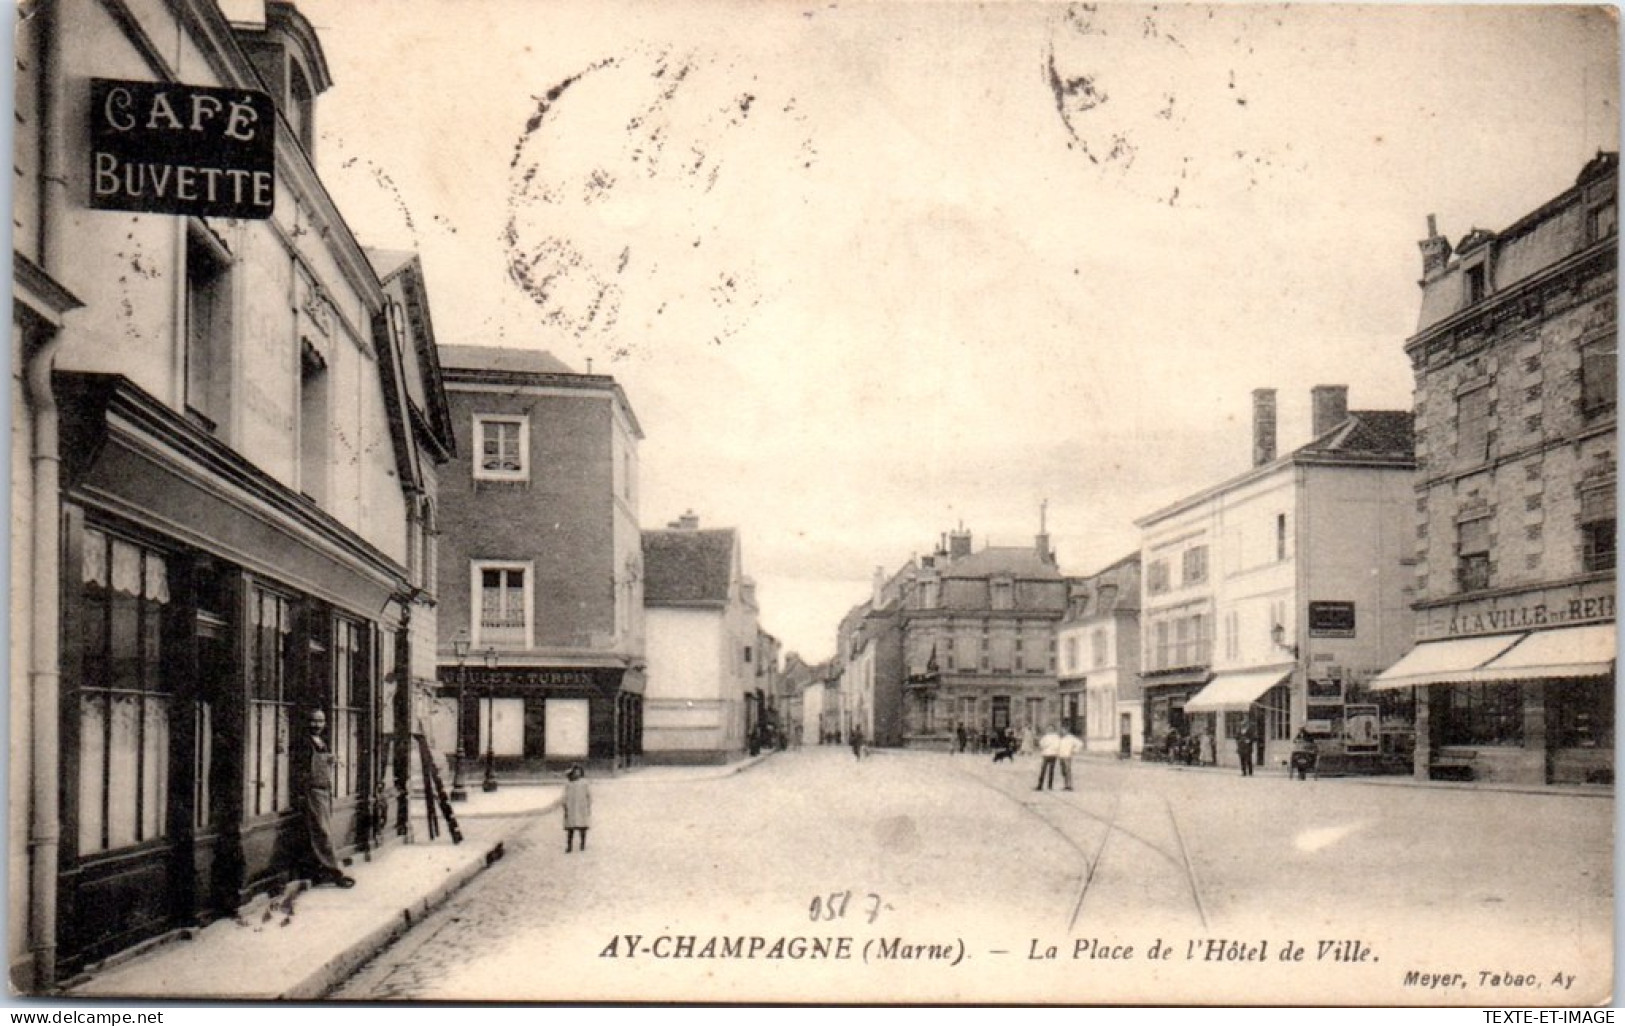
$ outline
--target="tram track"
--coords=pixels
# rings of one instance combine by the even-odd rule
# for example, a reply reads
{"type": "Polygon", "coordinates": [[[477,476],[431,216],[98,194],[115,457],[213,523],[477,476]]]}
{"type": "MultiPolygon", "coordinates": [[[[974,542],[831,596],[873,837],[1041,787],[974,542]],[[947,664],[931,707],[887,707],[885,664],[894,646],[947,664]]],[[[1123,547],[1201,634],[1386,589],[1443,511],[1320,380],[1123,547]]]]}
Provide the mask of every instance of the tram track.
{"type": "Polygon", "coordinates": [[[1010,787],[983,774],[956,767],[956,773],[999,794],[1042,823],[1081,859],[1076,892],[1066,927],[1074,933],[1092,894],[1101,900],[1101,888],[1107,879],[1102,866],[1121,871],[1133,860],[1134,849],[1156,856],[1151,864],[1161,866],[1170,875],[1168,895],[1179,894],[1178,904],[1193,914],[1204,930],[1208,928],[1209,918],[1198,875],[1172,802],[1160,792],[1154,796],[1166,818],[1165,837],[1148,836],[1160,832],[1149,829],[1143,821],[1132,826],[1123,824],[1124,798],[1121,789],[1111,789],[1109,809],[1103,814],[1084,805],[1084,795],[1101,791],[1035,792],[1010,787]],[[1079,824],[1099,830],[1099,838],[1080,837],[1079,824]],[[1108,847],[1113,857],[1107,862],[1108,847]]]}

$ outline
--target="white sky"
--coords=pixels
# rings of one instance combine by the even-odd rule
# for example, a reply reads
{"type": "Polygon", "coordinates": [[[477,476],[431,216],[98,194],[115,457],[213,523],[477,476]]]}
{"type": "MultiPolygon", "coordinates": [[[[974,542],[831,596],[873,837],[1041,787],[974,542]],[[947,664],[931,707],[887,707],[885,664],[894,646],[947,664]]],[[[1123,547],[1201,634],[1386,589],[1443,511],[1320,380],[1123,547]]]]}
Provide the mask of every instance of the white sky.
{"type": "Polygon", "coordinates": [[[1619,146],[1617,27],[1606,10],[1550,7],[1192,7],[1002,3],[619,3],[602,0],[300,0],[321,35],[336,86],[320,100],[318,165],[362,244],[421,251],[441,342],[535,347],[623,382],[648,436],[641,448],[643,525],[656,528],[691,507],[707,526],[739,526],[767,628],[812,661],[831,654],[838,617],[866,595],[874,567],[893,569],[962,521],[981,544],[1030,544],[1043,499],[1064,572],[1089,574],[1138,547],[1133,519],[1248,467],[1252,388],[1279,389],[1281,451],[1306,441],[1310,387],[1346,383],[1353,408],[1409,408],[1412,377],[1401,346],[1416,324],[1421,239],[1429,212],[1454,242],[1476,225],[1497,230],[1569,186],[1591,154],[1619,146]]]}

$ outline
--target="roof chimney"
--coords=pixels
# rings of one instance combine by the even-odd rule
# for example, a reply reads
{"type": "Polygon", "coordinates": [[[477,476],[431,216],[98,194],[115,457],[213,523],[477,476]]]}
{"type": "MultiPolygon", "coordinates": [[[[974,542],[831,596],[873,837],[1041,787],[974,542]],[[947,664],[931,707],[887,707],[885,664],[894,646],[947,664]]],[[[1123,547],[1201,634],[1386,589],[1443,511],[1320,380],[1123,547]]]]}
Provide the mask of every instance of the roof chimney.
{"type": "Polygon", "coordinates": [[[1269,388],[1253,389],[1253,466],[1260,466],[1272,462],[1276,457],[1276,390],[1269,388]]]}
{"type": "Polygon", "coordinates": [[[668,524],[668,529],[679,530],[697,530],[699,526],[699,516],[690,508],[679,519],[668,524]]]}
{"type": "Polygon", "coordinates": [[[1429,214],[1427,218],[1428,230],[1428,237],[1418,243],[1422,252],[1424,281],[1429,280],[1445,269],[1448,264],[1452,251],[1450,242],[1437,232],[1435,215],[1429,214]]]}
{"type": "Polygon", "coordinates": [[[880,566],[875,566],[872,577],[872,608],[879,609],[882,605],[882,599],[885,583],[885,575],[884,568],[880,566]]]}
{"type": "Polygon", "coordinates": [[[1313,387],[1311,396],[1312,408],[1312,436],[1319,438],[1343,423],[1348,418],[1348,386],[1321,385],[1313,387]]]}
{"type": "Polygon", "coordinates": [[[1053,563],[1054,560],[1050,545],[1050,537],[1047,531],[1047,499],[1041,502],[1040,511],[1040,531],[1035,537],[1035,549],[1041,561],[1047,563],[1053,563]]]}
{"type": "Polygon", "coordinates": [[[949,553],[950,559],[957,559],[971,555],[972,533],[962,527],[949,534],[949,553]]]}

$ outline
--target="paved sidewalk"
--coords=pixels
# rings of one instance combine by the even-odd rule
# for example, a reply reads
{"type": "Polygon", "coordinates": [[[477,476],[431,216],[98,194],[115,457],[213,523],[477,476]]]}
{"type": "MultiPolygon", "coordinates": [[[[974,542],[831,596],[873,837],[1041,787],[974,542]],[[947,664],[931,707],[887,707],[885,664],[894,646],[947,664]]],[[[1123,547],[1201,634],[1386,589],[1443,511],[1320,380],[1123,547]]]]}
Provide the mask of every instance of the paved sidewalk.
{"type": "MultiPolygon", "coordinates": [[[[107,960],[71,982],[59,996],[69,999],[129,999],[227,1001],[306,1001],[321,998],[503,856],[504,843],[554,812],[562,798],[562,779],[555,777],[521,781],[503,780],[497,791],[487,793],[472,785],[468,801],[453,805],[464,840],[455,845],[442,822],[438,838],[429,840],[423,795],[413,797],[413,844],[392,841],[368,860],[358,854],[348,870],[358,883],[352,890],[294,884],[283,896],[258,898],[234,918],[175,932],[107,960]]],[[[707,779],[746,771],[771,756],[771,752],[722,765],[640,767],[593,779],[594,786],[623,786],[641,781],[707,779]]]]}
{"type": "Polygon", "coordinates": [[[259,898],[236,918],[219,920],[205,927],[179,931],[93,968],[64,991],[65,998],[133,998],[262,1001],[318,999],[501,857],[505,841],[552,812],[562,797],[562,785],[505,783],[493,793],[472,789],[468,801],[453,806],[464,841],[454,844],[443,822],[438,838],[429,840],[422,796],[414,798],[414,843],[391,842],[367,860],[358,854],[348,870],[358,883],[353,889],[305,888],[297,882],[280,899],[259,898]]]}

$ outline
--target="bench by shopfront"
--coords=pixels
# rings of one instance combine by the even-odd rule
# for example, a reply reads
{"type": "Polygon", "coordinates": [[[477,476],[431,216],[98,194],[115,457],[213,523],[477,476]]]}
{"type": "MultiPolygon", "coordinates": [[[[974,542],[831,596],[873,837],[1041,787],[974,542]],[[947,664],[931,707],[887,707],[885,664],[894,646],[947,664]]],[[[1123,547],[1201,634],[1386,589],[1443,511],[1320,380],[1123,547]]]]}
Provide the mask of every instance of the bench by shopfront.
{"type": "Polygon", "coordinates": [[[1476,778],[1476,761],[1478,753],[1474,750],[1442,749],[1429,761],[1429,779],[1460,780],[1472,780],[1476,778]]]}

